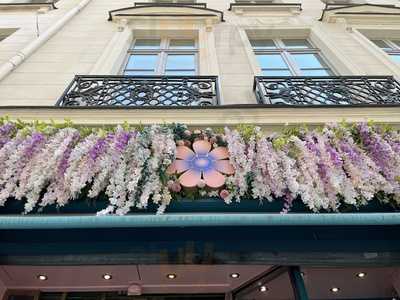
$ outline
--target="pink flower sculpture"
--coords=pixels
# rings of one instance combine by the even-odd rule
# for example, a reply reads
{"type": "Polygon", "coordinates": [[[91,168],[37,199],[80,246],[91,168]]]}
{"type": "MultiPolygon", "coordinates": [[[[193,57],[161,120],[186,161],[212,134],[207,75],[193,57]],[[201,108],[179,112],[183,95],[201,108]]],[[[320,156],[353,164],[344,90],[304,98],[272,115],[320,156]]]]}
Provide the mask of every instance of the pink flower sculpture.
{"type": "Polygon", "coordinates": [[[194,187],[204,182],[208,186],[212,188],[218,188],[224,185],[225,181],[224,173],[229,175],[234,173],[234,169],[227,158],[229,157],[228,149],[225,147],[217,147],[211,151],[211,143],[204,140],[194,141],[192,146],[193,150],[185,146],[178,146],[176,153],[176,160],[171,164],[167,170],[168,174],[180,173],[179,181],[182,186],[187,187],[194,187]]]}

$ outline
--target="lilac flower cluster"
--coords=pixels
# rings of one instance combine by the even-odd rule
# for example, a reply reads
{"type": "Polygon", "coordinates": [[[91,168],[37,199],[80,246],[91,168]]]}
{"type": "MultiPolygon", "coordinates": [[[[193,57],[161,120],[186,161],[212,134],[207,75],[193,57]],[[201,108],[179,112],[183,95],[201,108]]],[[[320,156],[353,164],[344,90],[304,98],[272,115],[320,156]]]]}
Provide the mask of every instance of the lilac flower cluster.
{"type": "Polygon", "coordinates": [[[163,213],[172,200],[190,194],[201,196],[220,196],[227,204],[246,198],[270,201],[284,200],[284,212],[288,212],[296,199],[300,200],[312,211],[339,211],[343,204],[359,207],[366,204],[376,197],[381,201],[400,205],[400,132],[363,123],[351,124],[330,124],[315,130],[298,130],[265,135],[260,128],[245,129],[225,129],[224,133],[214,133],[211,129],[190,131],[184,125],[168,126],[148,126],[141,130],[127,129],[120,126],[108,131],[100,130],[85,131],[70,127],[57,128],[49,125],[44,129],[28,124],[24,126],[10,122],[3,122],[0,127],[0,207],[12,199],[24,202],[26,213],[50,205],[64,206],[84,195],[94,199],[105,193],[109,204],[98,215],[116,214],[121,215],[128,213],[133,207],[146,209],[151,201],[159,206],[158,213],[163,213]],[[211,140],[214,147],[223,146],[228,148],[230,162],[236,172],[232,175],[227,175],[225,185],[217,190],[201,186],[187,190],[177,183],[175,175],[168,175],[167,168],[175,159],[176,145],[189,144],[200,139],[211,140]]]}
{"type": "MultiPolygon", "coordinates": [[[[385,201],[393,201],[396,205],[400,204],[399,198],[400,168],[399,135],[394,133],[388,134],[383,134],[378,127],[369,126],[365,123],[360,123],[353,126],[332,124],[326,126],[321,130],[304,131],[297,134],[258,137],[253,162],[246,156],[246,164],[250,165],[253,174],[250,195],[254,198],[272,200],[281,198],[285,200],[284,212],[289,211],[293,200],[299,197],[309,209],[316,212],[322,210],[337,211],[343,203],[357,207],[368,203],[379,193],[385,193],[385,201]],[[354,141],[355,136],[359,139],[358,143],[354,141]]],[[[229,143],[236,144],[241,142],[237,135],[229,134],[236,139],[229,143]]]]}

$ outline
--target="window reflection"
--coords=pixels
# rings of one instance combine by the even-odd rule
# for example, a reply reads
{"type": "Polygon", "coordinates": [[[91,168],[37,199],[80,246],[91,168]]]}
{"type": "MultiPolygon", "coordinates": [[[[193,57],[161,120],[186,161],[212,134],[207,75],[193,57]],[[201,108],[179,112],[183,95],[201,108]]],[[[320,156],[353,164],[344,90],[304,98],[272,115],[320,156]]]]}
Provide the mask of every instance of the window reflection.
{"type": "Polygon", "coordinates": [[[400,40],[387,39],[372,39],[371,41],[377,46],[387,53],[388,54],[389,54],[392,60],[397,63],[400,63],[400,40]]]}
{"type": "Polygon", "coordinates": [[[250,42],[256,55],[261,71],[264,76],[329,76],[333,74],[331,70],[321,57],[319,49],[314,48],[307,39],[250,39],[250,42]]]}
{"type": "Polygon", "coordinates": [[[162,38],[158,39],[135,39],[131,48],[128,52],[127,60],[124,68],[122,72],[125,75],[180,75],[184,76],[195,75],[197,74],[197,51],[198,53],[196,42],[194,39],[179,39],[162,38]]]}

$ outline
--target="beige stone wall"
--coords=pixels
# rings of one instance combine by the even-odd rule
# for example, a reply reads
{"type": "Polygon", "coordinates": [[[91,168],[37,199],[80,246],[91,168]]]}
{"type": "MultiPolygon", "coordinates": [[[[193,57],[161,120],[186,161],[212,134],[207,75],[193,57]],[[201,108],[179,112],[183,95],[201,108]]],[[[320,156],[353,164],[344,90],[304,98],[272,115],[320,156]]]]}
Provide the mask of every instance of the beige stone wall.
{"type": "MultiPolygon", "coordinates": [[[[303,11],[281,11],[277,12],[257,11],[240,13],[228,11],[230,0],[207,0],[208,7],[224,11],[226,22],[214,24],[211,31],[202,22],[187,20],[183,23],[175,20],[130,20],[122,32],[117,21],[113,22],[106,21],[109,10],[132,6],[133,0],[92,0],[83,10],[69,21],[51,38],[0,82],[0,106],[53,106],[75,74],[115,74],[119,67],[135,31],[148,32],[191,30],[198,33],[200,48],[200,75],[212,74],[220,77],[223,104],[256,104],[252,88],[253,77],[260,72],[246,36],[248,32],[267,36],[308,37],[322,50],[323,54],[338,75],[400,75],[400,68],[390,61],[386,54],[371,44],[362,33],[379,35],[386,31],[400,36],[400,24],[372,25],[365,24],[365,19],[350,25],[344,20],[337,20],[333,23],[319,21],[324,5],[318,0],[303,0],[303,11]]],[[[7,10],[0,8],[0,28],[21,28],[0,44],[0,66],[36,38],[36,11],[28,9],[7,10]]],[[[56,5],[60,8],[38,16],[41,34],[81,1],[77,0],[62,0],[56,5]]]]}

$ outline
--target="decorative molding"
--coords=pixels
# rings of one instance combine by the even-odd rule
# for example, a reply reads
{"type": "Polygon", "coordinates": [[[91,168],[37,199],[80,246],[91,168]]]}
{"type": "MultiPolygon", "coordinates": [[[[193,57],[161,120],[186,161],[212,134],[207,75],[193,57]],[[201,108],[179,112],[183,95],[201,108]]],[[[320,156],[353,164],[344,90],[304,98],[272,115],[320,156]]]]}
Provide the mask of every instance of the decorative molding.
{"type": "Polygon", "coordinates": [[[120,18],[135,19],[143,17],[146,18],[151,17],[152,19],[165,18],[174,18],[172,19],[181,18],[185,19],[190,18],[198,18],[206,20],[212,19],[216,22],[224,22],[224,12],[217,10],[203,7],[183,5],[161,4],[154,4],[152,5],[136,6],[123,8],[109,11],[109,16],[108,20],[112,21],[120,18]]]}
{"type": "Polygon", "coordinates": [[[240,38],[244,46],[249,63],[253,72],[254,76],[258,76],[262,75],[262,72],[258,62],[256,56],[251,45],[245,28],[239,27],[238,30],[240,38]]]}
{"type": "Polygon", "coordinates": [[[231,3],[229,9],[229,10],[238,15],[249,16],[260,16],[265,15],[272,16],[293,15],[297,15],[301,13],[302,9],[301,3],[231,3]]]}
{"type": "Polygon", "coordinates": [[[356,64],[345,54],[343,52],[340,46],[333,42],[326,33],[326,29],[323,28],[323,24],[318,24],[312,27],[310,33],[310,40],[315,43],[318,48],[322,51],[322,53],[331,67],[337,74],[346,75],[364,75],[364,74],[357,64],[356,64]]]}
{"type": "Polygon", "coordinates": [[[43,10],[47,11],[53,9],[57,9],[54,2],[48,2],[42,1],[44,2],[30,3],[11,3],[13,2],[7,3],[0,3],[0,10],[5,9],[36,9],[43,10]]]}
{"type": "Polygon", "coordinates": [[[125,59],[128,50],[131,44],[133,39],[133,35],[132,31],[128,25],[128,21],[125,19],[121,19],[118,23],[117,29],[114,35],[110,41],[105,48],[102,54],[90,72],[91,75],[101,74],[110,75],[114,75],[118,74],[125,59]],[[119,45],[119,47],[115,47],[115,45],[119,45]]]}
{"type": "Polygon", "coordinates": [[[400,24],[400,7],[392,5],[363,4],[357,4],[355,5],[327,5],[323,11],[321,16],[320,21],[324,21],[330,23],[344,22],[343,21],[344,18],[346,24],[360,24],[358,25],[366,24],[396,24],[396,25],[400,24]]]}
{"type": "MultiPolygon", "coordinates": [[[[360,45],[366,49],[388,69],[392,75],[394,75],[399,81],[400,77],[400,68],[390,57],[386,52],[379,48],[364,35],[361,31],[363,29],[367,29],[364,27],[358,26],[353,28],[352,36],[360,45]]],[[[386,30],[383,28],[379,28],[373,27],[373,30],[382,30],[383,33],[386,30]]]]}
{"type": "Polygon", "coordinates": [[[128,108],[124,107],[106,108],[63,108],[50,106],[0,107],[0,116],[8,115],[14,120],[20,119],[26,121],[40,120],[47,121],[53,120],[61,123],[67,118],[77,124],[93,125],[120,124],[126,121],[131,124],[139,124],[184,123],[192,127],[203,127],[248,124],[258,125],[269,131],[281,131],[285,125],[306,124],[310,126],[342,121],[355,122],[373,120],[379,124],[390,124],[400,129],[400,106],[396,105],[388,106],[377,105],[339,106],[320,107],[316,106],[305,107],[253,104],[255,105],[230,105],[200,108],[176,108],[172,107],[152,108],[128,108]]]}

